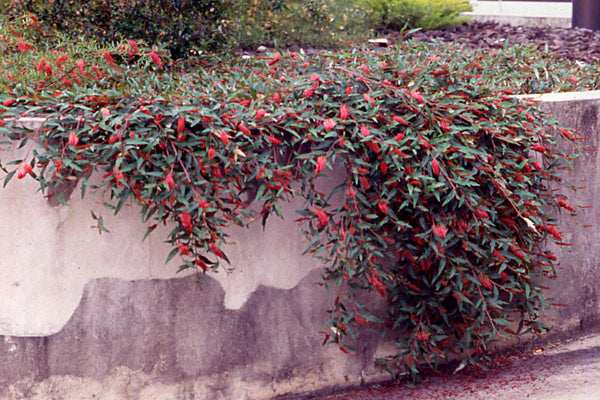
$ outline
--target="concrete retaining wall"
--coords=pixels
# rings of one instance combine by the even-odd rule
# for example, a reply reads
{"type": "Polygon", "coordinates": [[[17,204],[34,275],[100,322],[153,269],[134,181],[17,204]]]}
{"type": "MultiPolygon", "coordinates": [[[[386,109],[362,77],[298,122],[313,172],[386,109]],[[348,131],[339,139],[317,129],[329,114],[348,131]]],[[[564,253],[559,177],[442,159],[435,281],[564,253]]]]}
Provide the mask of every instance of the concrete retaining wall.
{"type": "MultiPolygon", "coordinates": [[[[580,155],[575,161],[573,171],[565,171],[564,177],[572,186],[580,188],[577,192],[569,191],[563,192],[569,197],[569,201],[575,205],[585,207],[578,210],[578,215],[574,218],[564,216],[561,226],[564,232],[563,236],[564,242],[573,244],[569,247],[552,246],[559,259],[558,279],[547,284],[552,287],[548,294],[565,306],[556,308],[545,314],[545,320],[557,331],[568,331],[579,329],[594,329],[600,327],[600,207],[597,196],[600,191],[600,154],[596,151],[580,151],[580,155]]],[[[600,148],[600,91],[548,94],[532,97],[541,102],[542,109],[549,112],[564,125],[579,129],[582,136],[588,137],[580,146],[595,149],[600,148]]],[[[564,151],[574,150],[562,143],[564,151]]]]}
{"type": "Polygon", "coordinates": [[[493,21],[504,24],[543,27],[562,27],[567,28],[571,27],[572,13],[572,6],[571,2],[520,1],[487,1],[469,0],[473,7],[473,11],[463,13],[464,15],[476,20],[483,21],[493,21]]]}
{"type": "MultiPolygon", "coordinates": [[[[285,219],[270,218],[264,231],[258,222],[246,229],[232,228],[232,247],[228,250],[234,271],[209,276],[206,284],[199,286],[194,275],[174,275],[176,261],[163,265],[170,248],[162,242],[168,227],[142,241],[145,230],[135,207],[127,207],[115,218],[103,210],[106,225],[110,233],[98,235],[88,210],[102,211],[99,199],[81,199],[76,189],[68,206],[56,205],[43,198],[32,179],[10,181],[8,189],[0,189],[0,347],[0,399],[266,399],[289,393],[308,392],[328,387],[354,385],[387,377],[373,368],[373,359],[387,350],[377,333],[365,333],[357,355],[346,356],[333,346],[321,347],[320,327],[326,320],[331,299],[317,283],[321,267],[312,257],[300,255],[306,245],[293,220],[300,204],[292,202],[284,208],[285,219]]],[[[564,225],[566,240],[574,245],[561,256],[560,276],[551,291],[558,302],[570,304],[547,314],[548,322],[560,331],[597,326],[600,314],[600,245],[596,240],[600,231],[598,209],[592,208],[564,225]]],[[[600,96],[596,94],[584,100],[542,98],[544,107],[566,124],[577,127],[592,137],[586,145],[597,147],[600,140],[598,113],[600,96]]],[[[568,177],[578,186],[588,186],[573,197],[576,204],[594,205],[594,196],[600,188],[598,152],[584,152],[568,177]]],[[[28,149],[0,153],[3,162],[26,155],[28,149]]]]}

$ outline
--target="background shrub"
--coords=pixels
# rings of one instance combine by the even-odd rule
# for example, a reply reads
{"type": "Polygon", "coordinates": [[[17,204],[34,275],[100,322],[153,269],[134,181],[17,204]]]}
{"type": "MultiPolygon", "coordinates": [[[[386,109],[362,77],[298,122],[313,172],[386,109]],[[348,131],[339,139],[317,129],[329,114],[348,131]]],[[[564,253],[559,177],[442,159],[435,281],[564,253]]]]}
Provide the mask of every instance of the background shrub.
{"type": "Polygon", "coordinates": [[[93,0],[58,0],[51,2],[36,0],[14,0],[5,6],[9,13],[14,16],[19,16],[26,12],[31,12],[36,15],[45,28],[60,32],[73,38],[81,37],[90,38],[101,43],[115,42],[125,39],[142,40],[150,44],[160,44],[166,47],[174,58],[183,58],[190,55],[190,50],[214,50],[223,49],[227,43],[228,27],[232,1],[228,0],[93,0]]]}
{"type": "Polygon", "coordinates": [[[361,32],[364,36],[366,28],[364,19],[361,19],[361,12],[353,0],[250,0],[248,1],[238,1],[234,13],[237,17],[238,22],[234,44],[242,48],[254,48],[261,45],[296,46],[324,46],[328,47],[341,45],[340,40],[349,39],[357,35],[361,32]]]}
{"type": "Polygon", "coordinates": [[[106,44],[126,39],[142,40],[151,45],[161,44],[169,50],[174,59],[190,57],[192,51],[220,51],[231,49],[255,48],[261,45],[276,46],[303,46],[334,47],[342,45],[346,41],[364,39],[372,28],[400,29],[404,27],[431,29],[459,24],[463,20],[458,13],[471,9],[467,0],[194,0],[57,0],[50,2],[39,0],[0,0],[0,5],[13,17],[20,17],[26,12],[32,12],[44,27],[74,38],[80,37],[106,44]]]}
{"type": "Polygon", "coordinates": [[[467,19],[459,14],[466,11],[471,11],[472,7],[467,0],[360,0],[367,10],[371,19],[376,28],[395,29],[401,29],[404,27],[412,28],[433,29],[444,28],[461,24],[467,19]]]}

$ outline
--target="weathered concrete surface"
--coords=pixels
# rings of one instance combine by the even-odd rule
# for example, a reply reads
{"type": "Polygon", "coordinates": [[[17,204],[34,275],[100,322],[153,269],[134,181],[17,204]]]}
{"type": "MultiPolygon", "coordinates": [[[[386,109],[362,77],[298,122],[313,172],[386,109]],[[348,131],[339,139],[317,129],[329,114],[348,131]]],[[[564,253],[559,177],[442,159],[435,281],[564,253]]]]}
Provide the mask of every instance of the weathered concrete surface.
{"type": "MultiPolygon", "coordinates": [[[[333,303],[324,288],[314,285],[319,281],[322,265],[309,255],[302,256],[306,243],[294,220],[302,203],[299,198],[281,206],[285,219],[270,218],[264,231],[259,220],[246,228],[230,227],[231,242],[225,248],[235,272],[211,274],[206,284],[198,285],[196,276],[175,275],[177,260],[163,264],[171,248],[164,243],[169,227],[160,228],[142,242],[145,230],[135,206],[126,206],[116,217],[101,207],[101,196],[81,198],[76,187],[67,206],[53,204],[39,193],[35,181],[27,179],[10,181],[7,189],[0,191],[0,317],[0,399],[33,398],[67,398],[146,399],[155,394],[161,399],[266,399],[278,394],[379,378],[381,374],[372,365],[373,355],[380,347],[380,336],[367,334],[358,354],[350,359],[333,346],[322,347],[321,325],[329,318],[325,310],[333,303]],[[90,216],[90,209],[102,214],[109,233],[99,235],[90,216]]],[[[28,149],[0,153],[3,163],[26,156],[28,149]]]]}
{"type": "Polygon", "coordinates": [[[72,318],[59,333],[45,337],[5,337],[0,343],[0,389],[0,399],[36,399],[64,398],[149,399],[267,399],[286,392],[314,390],[327,386],[349,382],[356,383],[381,377],[371,363],[379,340],[376,334],[368,335],[358,354],[351,358],[345,357],[337,348],[321,346],[320,326],[327,317],[326,310],[332,300],[314,282],[318,280],[319,272],[315,270],[291,290],[259,287],[239,310],[229,310],[224,307],[224,292],[219,283],[210,278],[200,287],[193,276],[179,279],[126,281],[112,278],[95,279],[87,285],[80,303],[72,318]]]}
{"type": "MultiPolygon", "coordinates": [[[[0,190],[0,240],[0,334],[23,336],[49,335],[58,332],[66,323],[78,305],[86,282],[99,277],[114,277],[124,279],[164,279],[181,277],[176,274],[178,259],[164,265],[171,246],[163,242],[171,227],[160,227],[143,241],[145,226],[141,221],[138,207],[125,207],[116,217],[102,206],[102,196],[81,198],[79,187],[74,190],[68,206],[57,206],[42,196],[35,181],[29,177],[22,180],[12,179],[7,189],[0,190]],[[90,209],[102,217],[110,233],[99,235],[90,214],[90,209]]],[[[225,248],[236,274],[221,272],[213,276],[225,289],[225,307],[234,309],[242,307],[249,295],[261,285],[280,288],[291,289],[311,270],[321,265],[310,255],[302,256],[306,242],[293,220],[297,217],[296,210],[302,207],[302,202],[298,200],[281,205],[287,220],[282,220],[274,216],[267,221],[267,229],[263,230],[259,220],[246,228],[230,227],[231,241],[225,248]]],[[[3,163],[25,157],[28,149],[24,148],[13,153],[0,152],[3,163]]]]}
{"type": "Polygon", "coordinates": [[[600,209],[597,199],[600,192],[600,154],[597,150],[600,145],[600,92],[596,91],[584,94],[548,94],[537,97],[543,109],[549,112],[564,125],[577,128],[580,134],[589,138],[579,143],[582,148],[590,148],[595,150],[589,151],[574,148],[563,141],[561,146],[564,152],[576,152],[581,155],[574,161],[572,171],[566,170],[563,175],[566,182],[580,190],[563,190],[562,193],[568,196],[569,202],[578,208],[578,215],[572,219],[567,212],[563,213],[561,224],[563,231],[563,241],[572,245],[567,247],[551,245],[559,260],[558,279],[546,283],[551,287],[547,294],[564,306],[552,309],[545,313],[544,320],[556,331],[571,331],[577,329],[589,329],[600,328],[600,240],[600,209]]]}

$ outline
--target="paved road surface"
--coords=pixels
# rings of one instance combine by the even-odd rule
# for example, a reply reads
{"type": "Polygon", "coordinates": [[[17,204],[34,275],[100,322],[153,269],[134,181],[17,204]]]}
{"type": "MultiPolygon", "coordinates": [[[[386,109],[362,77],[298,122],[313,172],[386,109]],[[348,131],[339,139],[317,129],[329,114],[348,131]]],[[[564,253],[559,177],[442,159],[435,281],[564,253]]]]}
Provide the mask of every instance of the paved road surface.
{"type": "Polygon", "coordinates": [[[453,375],[449,373],[430,378],[422,384],[412,389],[402,385],[383,387],[374,387],[364,390],[322,398],[322,400],[458,400],[468,399],[497,400],[600,400],[600,335],[594,335],[521,353],[497,359],[498,367],[490,371],[481,371],[471,367],[466,368],[453,375]]]}

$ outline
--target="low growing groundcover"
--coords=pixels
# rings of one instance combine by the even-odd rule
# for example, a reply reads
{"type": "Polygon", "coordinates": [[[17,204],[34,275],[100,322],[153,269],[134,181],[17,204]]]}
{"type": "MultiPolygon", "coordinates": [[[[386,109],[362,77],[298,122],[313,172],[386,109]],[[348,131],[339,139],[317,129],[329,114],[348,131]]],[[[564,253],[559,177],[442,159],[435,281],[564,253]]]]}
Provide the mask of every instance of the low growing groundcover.
{"type": "MultiPolygon", "coordinates": [[[[174,247],[168,258],[179,257],[182,269],[194,269],[201,274],[220,269],[228,261],[220,246],[227,241],[227,226],[280,215],[279,205],[294,195],[305,199],[305,207],[298,211],[298,220],[308,239],[307,252],[324,261],[324,282],[335,295],[329,321],[324,321],[324,340],[351,354],[361,329],[378,328],[392,336],[398,353],[378,362],[396,377],[417,376],[421,369],[435,366],[454,353],[477,365],[486,361],[488,342],[546,328],[536,319],[547,302],[538,283],[542,277],[554,277],[555,254],[545,249],[547,240],[563,244],[557,217],[577,212],[568,201],[569,186],[562,183],[560,173],[574,157],[561,153],[555,144],[561,139],[580,146],[575,132],[558,124],[531,104],[519,103],[511,94],[578,89],[591,85],[593,77],[580,68],[575,77],[573,66],[520,45],[491,51],[464,51],[458,47],[439,43],[402,42],[388,50],[355,49],[312,54],[283,50],[245,60],[234,57],[171,62],[164,51],[129,40],[106,49],[62,43],[53,48],[36,48],[24,33],[3,37],[1,124],[4,147],[17,143],[28,150],[28,158],[3,164],[5,186],[12,178],[36,179],[45,193],[54,193],[57,186],[77,180],[83,195],[96,195],[115,214],[126,204],[137,203],[150,234],[159,223],[173,226],[166,240],[174,247]],[[344,171],[345,181],[325,193],[314,184],[332,168],[344,171]],[[46,118],[42,128],[31,132],[15,124],[16,119],[35,116],[46,118]],[[380,297],[386,305],[386,313],[376,313],[365,299],[366,291],[380,297]],[[254,214],[249,206],[258,204],[260,211],[254,214]]],[[[93,215],[99,230],[105,230],[101,215],[93,215]]]]}

